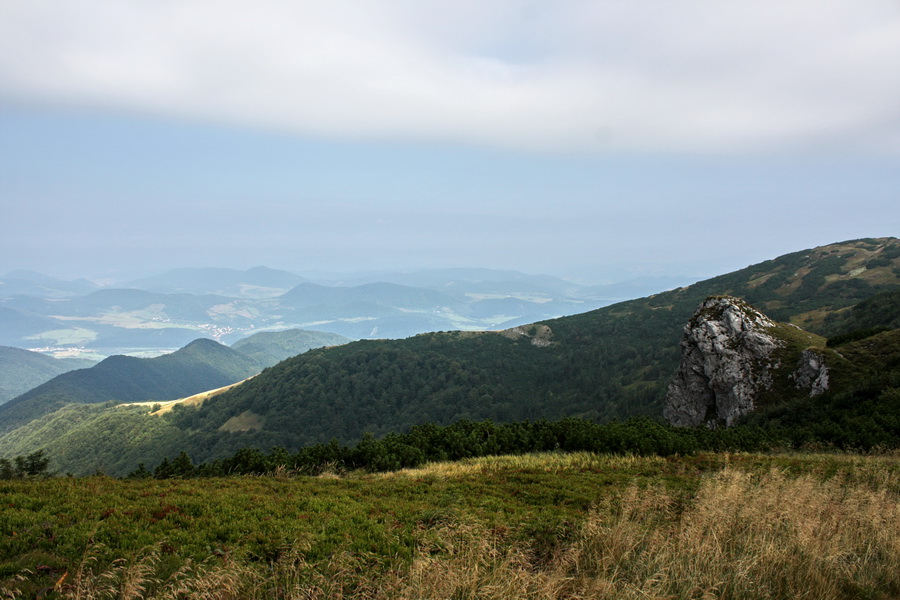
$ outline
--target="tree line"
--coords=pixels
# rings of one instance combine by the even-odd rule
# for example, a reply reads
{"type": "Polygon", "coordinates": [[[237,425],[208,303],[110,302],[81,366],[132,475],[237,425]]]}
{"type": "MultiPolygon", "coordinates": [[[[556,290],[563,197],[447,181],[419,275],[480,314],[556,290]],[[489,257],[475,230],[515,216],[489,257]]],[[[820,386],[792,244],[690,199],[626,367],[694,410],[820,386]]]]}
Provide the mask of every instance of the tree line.
{"type": "Polygon", "coordinates": [[[12,459],[0,458],[0,480],[15,479],[30,477],[38,477],[47,475],[50,460],[43,449],[41,449],[26,455],[17,456],[12,459]]]}
{"type": "Polygon", "coordinates": [[[826,423],[817,431],[802,427],[765,428],[754,424],[724,429],[675,428],[641,416],[619,423],[600,424],[575,418],[554,422],[542,421],[499,424],[492,421],[461,421],[445,427],[428,424],[414,427],[406,434],[391,433],[379,439],[367,434],[356,445],[343,445],[334,440],[329,443],[306,446],[294,454],[275,446],[268,452],[248,447],[238,451],[232,456],[195,465],[185,451],[172,459],[165,459],[150,471],[143,464],[127,476],[132,478],[149,477],[159,478],[216,477],[238,475],[262,475],[279,473],[314,476],[327,472],[341,473],[354,470],[384,472],[417,467],[429,462],[452,461],[493,455],[522,454],[538,452],[586,452],[641,455],[687,455],[701,451],[728,452],[744,451],[748,452],[798,448],[806,446],[864,450],[890,447],[882,442],[865,448],[853,443],[866,439],[866,432],[861,436],[842,434],[840,425],[826,423]]]}

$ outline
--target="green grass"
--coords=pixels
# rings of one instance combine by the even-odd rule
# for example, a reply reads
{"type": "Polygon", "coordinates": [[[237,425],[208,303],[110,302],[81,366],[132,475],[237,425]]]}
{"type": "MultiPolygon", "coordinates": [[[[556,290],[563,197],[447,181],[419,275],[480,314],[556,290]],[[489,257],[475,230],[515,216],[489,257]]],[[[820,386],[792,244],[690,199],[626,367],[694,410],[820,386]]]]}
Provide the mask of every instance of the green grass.
{"type": "Polygon", "coordinates": [[[75,328],[51,330],[29,336],[25,339],[33,340],[37,343],[41,343],[59,345],[82,345],[97,339],[97,333],[89,329],[78,327],[75,328]]]}
{"type": "Polygon", "coordinates": [[[579,541],[585,523],[599,507],[615,507],[629,488],[664,494],[670,506],[688,506],[709,476],[728,468],[758,479],[774,468],[789,477],[809,476],[818,481],[840,479],[842,485],[862,486],[897,499],[900,464],[896,456],[703,454],[687,457],[617,457],[577,453],[474,459],[387,474],[308,477],[246,477],[182,480],[119,480],[103,477],[0,481],[0,590],[17,589],[27,595],[90,568],[92,574],[152,559],[154,576],[163,581],[187,564],[264,569],[301,555],[305,565],[320,575],[337,556],[352,557],[361,573],[400,572],[421,559],[424,547],[446,548],[447,527],[473,528],[500,538],[505,548],[527,548],[528,559],[544,565],[579,541]]]}

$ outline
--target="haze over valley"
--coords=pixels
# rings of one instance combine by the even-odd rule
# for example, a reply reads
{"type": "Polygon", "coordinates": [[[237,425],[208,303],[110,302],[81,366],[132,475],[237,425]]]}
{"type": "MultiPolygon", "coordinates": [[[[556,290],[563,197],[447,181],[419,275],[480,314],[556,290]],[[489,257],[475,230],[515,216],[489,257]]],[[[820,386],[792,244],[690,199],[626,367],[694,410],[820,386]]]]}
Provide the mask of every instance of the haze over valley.
{"type": "Polygon", "coordinates": [[[116,354],[150,356],[173,351],[200,336],[230,344],[255,332],[291,329],[311,329],[343,335],[353,339],[406,337],[427,331],[503,329],[540,320],[578,313],[685,283],[685,278],[646,278],[605,285],[580,285],[555,277],[485,269],[445,269],[346,275],[340,280],[320,274],[316,280],[280,270],[258,267],[245,271],[221,268],[179,269],[139,279],[100,286],[85,279],[66,281],[27,271],[12,272],[0,278],[0,345],[15,346],[61,357],[97,359],[116,354]]]}

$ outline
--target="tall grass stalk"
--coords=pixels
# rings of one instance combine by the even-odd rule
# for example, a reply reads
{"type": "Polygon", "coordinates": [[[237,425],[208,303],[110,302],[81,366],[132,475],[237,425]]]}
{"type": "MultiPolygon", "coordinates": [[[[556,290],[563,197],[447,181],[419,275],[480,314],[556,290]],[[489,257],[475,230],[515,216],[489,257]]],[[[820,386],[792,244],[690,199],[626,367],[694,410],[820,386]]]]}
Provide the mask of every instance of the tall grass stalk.
{"type": "Polygon", "coordinates": [[[820,599],[896,597],[900,590],[900,511],[895,493],[850,485],[838,478],[823,482],[808,476],[789,478],[777,470],[760,477],[736,470],[726,470],[705,482],[693,503],[680,513],[666,494],[660,491],[630,492],[613,514],[595,511],[590,516],[579,539],[554,566],[554,574],[571,576],[570,590],[576,598],[599,583],[611,593],[594,597],[625,598],[663,597],[752,599],[771,598],[811,598],[820,599]]]}

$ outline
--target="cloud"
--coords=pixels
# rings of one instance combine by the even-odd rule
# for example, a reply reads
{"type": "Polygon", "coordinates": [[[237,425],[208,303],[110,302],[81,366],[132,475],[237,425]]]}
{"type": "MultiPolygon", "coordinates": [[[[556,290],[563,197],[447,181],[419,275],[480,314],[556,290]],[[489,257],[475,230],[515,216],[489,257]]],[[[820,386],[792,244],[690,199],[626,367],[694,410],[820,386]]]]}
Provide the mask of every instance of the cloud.
{"type": "Polygon", "coordinates": [[[791,2],[746,2],[626,0],[537,2],[460,0],[452,2],[258,0],[252,3],[229,0],[85,0],[76,3],[45,0],[8,0],[0,6],[0,98],[9,103],[33,103],[124,111],[205,120],[323,137],[472,144],[531,150],[577,152],[764,152],[838,148],[891,154],[900,151],[900,3],[887,0],[798,0],[791,2]]]}

